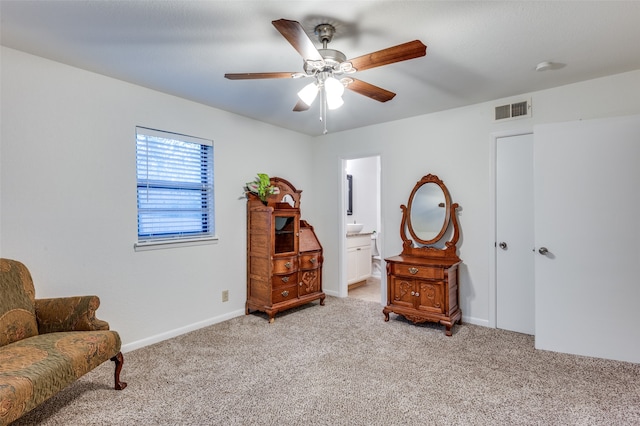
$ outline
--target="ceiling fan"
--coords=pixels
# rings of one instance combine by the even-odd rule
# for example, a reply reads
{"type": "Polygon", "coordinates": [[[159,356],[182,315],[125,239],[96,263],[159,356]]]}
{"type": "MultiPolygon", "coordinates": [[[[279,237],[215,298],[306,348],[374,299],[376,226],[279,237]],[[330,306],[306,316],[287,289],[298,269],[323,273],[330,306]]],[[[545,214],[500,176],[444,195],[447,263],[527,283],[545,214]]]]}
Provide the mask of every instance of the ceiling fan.
{"type": "Polygon", "coordinates": [[[386,102],[395,97],[394,93],[374,85],[351,77],[353,73],[376,67],[416,58],[426,55],[426,47],[419,39],[347,60],[346,55],[337,50],[326,48],[335,33],[335,27],[329,24],[321,24],[314,27],[323,49],[317,49],[299,22],[285,19],[271,21],[275,27],[299,53],[304,61],[303,72],[228,73],[224,77],[233,80],[313,77],[315,81],[306,86],[298,93],[299,99],[293,110],[298,112],[308,110],[319,93],[321,97],[321,119],[325,124],[324,134],[326,131],[326,109],[334,109],[343,105],[342,96],[345,88],[380,102],[386,102]]]}

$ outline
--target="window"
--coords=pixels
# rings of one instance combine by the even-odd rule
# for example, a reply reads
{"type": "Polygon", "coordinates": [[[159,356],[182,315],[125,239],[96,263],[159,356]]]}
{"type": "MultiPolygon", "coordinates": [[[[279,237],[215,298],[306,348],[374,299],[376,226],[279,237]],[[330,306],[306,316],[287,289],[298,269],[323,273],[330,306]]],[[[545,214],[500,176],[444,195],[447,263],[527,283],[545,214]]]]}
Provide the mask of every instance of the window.
{"type": "Polygon", "coordinates": [[[214,211],[213,162],[213,141],[136,126],[137,195],[138,241],[136,247],[148,244],[193,241],[213,238],[215,234],[214,211]]]}

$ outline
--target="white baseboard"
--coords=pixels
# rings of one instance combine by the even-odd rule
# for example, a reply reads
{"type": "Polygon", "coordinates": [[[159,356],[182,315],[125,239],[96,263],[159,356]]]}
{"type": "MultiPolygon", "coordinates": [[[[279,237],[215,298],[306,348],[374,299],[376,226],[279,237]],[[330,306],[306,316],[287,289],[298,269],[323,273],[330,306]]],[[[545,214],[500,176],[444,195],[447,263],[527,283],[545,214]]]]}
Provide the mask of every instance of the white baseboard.
{"type": "Polygon", "coordinates": [[[330,290],[324,290],[323,288],[323,292],[327,295],[329,296],[340,297],[340,296],[339,292],[330,290]]]}
{"type": "MultiPolygon", "coordinates": [[[[121,351],[125,353],[147,346],[202,328],[228,320],[245,314],[245,310],[238,310],[226,314],[215,317],[175,329],[123,345],[121,351]]],[[[461,322],[480,326],[489,327],[489,320],[463,316],[461,322]]],[[[338,292],[324,290],[325,294],[336,297],[340,297],[338,292]]]]}
{"type": "Polygon", "coordinates": [[[476,325],[480,326],[489,327],[489,321],[485,319],[481,319],[472,317],[465,317],[463,314],[462,318],[462,322],[465,323],[476,325]]]}
{"type": "Polygon", "coordinates": [[[237,317],[245,314],[245,310],[238,310],[225,314],[175,329],[133,342],[126,344],[121,347],[121,351],[125,353],[147,346],[187,333],[199,329],[237,317]]]}

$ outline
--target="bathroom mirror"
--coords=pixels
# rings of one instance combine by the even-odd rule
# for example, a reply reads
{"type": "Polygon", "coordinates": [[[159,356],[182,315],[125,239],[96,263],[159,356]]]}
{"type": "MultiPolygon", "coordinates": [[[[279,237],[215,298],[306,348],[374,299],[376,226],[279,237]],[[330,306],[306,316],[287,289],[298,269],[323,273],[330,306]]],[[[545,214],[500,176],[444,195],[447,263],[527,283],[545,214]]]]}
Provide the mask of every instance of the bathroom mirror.
{"type": "Polygon", "coordinates": [[[347,180],[346,195],[347,215],[352,215],[353,213],[353,177],[351,174],[347,174],[346,178],[347,180]]]}
{"type": "Polygon", "coordinates": [[[454,214],[459,204],[452,204],[449,192],[443,181],[434,175],[428,174],[416,183],[410,195],[407,207],[402,204],[403,217],[401,227],[401,235],[406,249],[416,254],[426,250],[431,251],[443,250],[447,251],[452,245],[454,249],[459,236],[457,220],[454,214]],[[451,240],[444,243],[444,250],[442,240],[452,234],[451,240]],[[453,224],[453,233],[450,229],[453,224]]]}

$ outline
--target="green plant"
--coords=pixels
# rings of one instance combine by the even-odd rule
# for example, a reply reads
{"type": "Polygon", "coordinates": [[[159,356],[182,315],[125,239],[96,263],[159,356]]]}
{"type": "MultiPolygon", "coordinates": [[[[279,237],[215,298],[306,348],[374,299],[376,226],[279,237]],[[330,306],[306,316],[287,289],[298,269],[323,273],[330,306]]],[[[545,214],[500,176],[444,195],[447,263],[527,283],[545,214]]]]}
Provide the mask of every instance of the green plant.
{"type": "Polygon", "coordinates": [[[264,202],[266,202],[267,197],[273,194],[279,194],[279,188],[273,185],[271,185],[270,178],[267,174],[262,173],[258,173],[257,178],[253,181],[247,183],[245,188],[246,192],[250,192],[256,195],[264,202]]]}

